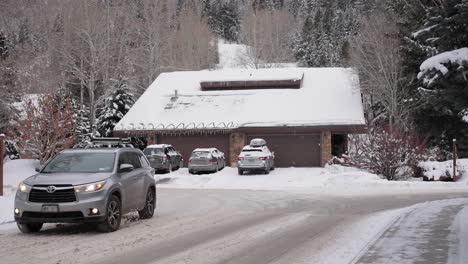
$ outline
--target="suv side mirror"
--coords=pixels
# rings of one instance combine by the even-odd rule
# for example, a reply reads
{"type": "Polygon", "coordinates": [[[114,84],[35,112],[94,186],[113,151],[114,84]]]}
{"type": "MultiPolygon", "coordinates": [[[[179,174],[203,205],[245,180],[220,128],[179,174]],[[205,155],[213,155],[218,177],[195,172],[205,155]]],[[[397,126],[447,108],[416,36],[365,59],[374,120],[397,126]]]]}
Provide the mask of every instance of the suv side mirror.
{"type": "Polygon", "coordinates": [[[119,168],[119,171],[117,172],[121,173],[130,172],[134,170],[134,166],[130,164],[121,164],[119,168]]]}

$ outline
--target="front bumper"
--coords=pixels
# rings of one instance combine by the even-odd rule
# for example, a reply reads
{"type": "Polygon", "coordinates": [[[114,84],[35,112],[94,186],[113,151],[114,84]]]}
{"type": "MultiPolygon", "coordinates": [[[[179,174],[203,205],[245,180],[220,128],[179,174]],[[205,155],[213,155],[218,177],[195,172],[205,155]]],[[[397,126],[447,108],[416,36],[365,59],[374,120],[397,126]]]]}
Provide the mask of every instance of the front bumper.
{"type": "Polygon", "coordinates": [[[105,215],[107,200],[104,190],[93,193],[87,193],[77,194],[77,202],[59,203],[44,203],[28,202],[28,193],[23,193],[17,192],[15,202],[15,208],[19,209],[19,213],[14,215],[16,223],[39,223],[37,222],[45,223],[94,223],[103,222],[105,219],[105,215]],[[58,212],[43,212],[43,205],[58,205],[58,212]],[[95,208],[99,209],[99,214],[92,214],[90,209],[95,208]]]}

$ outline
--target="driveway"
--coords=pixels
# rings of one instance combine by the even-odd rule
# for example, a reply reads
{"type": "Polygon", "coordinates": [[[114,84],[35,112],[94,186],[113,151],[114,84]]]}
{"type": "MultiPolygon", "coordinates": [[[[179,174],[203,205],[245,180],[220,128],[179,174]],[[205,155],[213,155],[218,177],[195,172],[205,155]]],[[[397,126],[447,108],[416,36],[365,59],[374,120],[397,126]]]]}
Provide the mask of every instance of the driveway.
{"type": "Polygon", "coordinates": [[[152,219],[140,221],[135,215],[128,216],[123,223],[121,230],[108,234],[101,234],[88,227],[80,225],[47,225],[43,231],[35,235],[23,235],[12,226],[0,229],[0,254],[2,263],[200,263],[311,263],[330,246],[339,242],[335,240],[340,229],[345,231],[347,226],[368,216],[387,210],[410,206],[417,203],[436,200],[468,197],[467,193],[415,193],[409,192],[396,195],[331,196],[309,192],[290,192],[268,191],[160,189],[158,195],[158,207],[156,216],[152,219]]]}

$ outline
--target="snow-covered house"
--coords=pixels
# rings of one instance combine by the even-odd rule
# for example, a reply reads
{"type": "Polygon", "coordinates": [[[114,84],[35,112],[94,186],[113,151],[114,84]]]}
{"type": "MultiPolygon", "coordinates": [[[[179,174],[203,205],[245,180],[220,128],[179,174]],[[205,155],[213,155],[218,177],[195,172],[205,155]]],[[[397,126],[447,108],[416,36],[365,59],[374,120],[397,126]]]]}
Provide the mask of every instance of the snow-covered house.
{"type": "Polygon", "coordinates": [[[215,147],[224,152],[230,164],[234,165],[242,147],[253,138],[264,138],[276,157],[276,166],[281,167],[321,166],[332,157],[332,152],[342,152],[346,145],[346,135],[350,133],[360,133],[366,130],[366,124],[357,74],[350,69],[338,68],[272,68],[268,69],[238,69],[207,71],[191,71],[164,73],[159,76],[117,125],[114,132],[114,136],[131,136],[145,138],[148,143],[165,143],[174,145],[187,160],[192,150],[198,147],[215,147]]]}

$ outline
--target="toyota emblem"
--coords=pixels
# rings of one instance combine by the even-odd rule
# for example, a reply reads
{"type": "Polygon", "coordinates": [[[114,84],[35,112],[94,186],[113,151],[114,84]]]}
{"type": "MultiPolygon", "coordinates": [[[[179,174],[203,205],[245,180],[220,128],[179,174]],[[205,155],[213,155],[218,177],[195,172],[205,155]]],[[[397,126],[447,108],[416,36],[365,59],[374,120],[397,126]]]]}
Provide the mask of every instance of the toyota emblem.
{"type": "Polygon", "coordinates": [[[56,191],[56,187],[54,186],[48,186],[47,188],[47,192],[50,193],[54,193],[56,191]]]}

